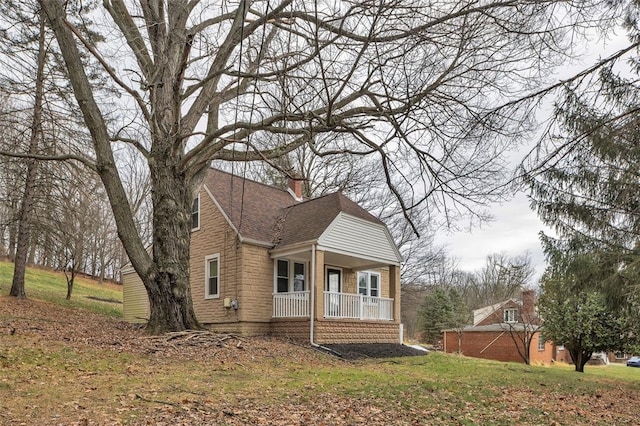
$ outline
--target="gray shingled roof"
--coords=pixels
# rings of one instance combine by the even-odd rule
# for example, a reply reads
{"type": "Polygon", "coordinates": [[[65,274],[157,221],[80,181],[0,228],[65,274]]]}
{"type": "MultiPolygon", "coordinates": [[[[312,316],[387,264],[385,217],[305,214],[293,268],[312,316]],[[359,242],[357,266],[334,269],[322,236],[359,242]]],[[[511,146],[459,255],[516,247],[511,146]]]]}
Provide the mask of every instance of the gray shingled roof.
{"type": "Polygon", "coordinates": [[[302,202],[297,202],[288,191],[247,179],[225,172],[210,168],[204,180],[204,184],[242,237],[282,247],[291,244],[317,239],[337,216],[341,212],[378,224],[384,225],[380,220],[340,193],[334,193],[302,202]]]}

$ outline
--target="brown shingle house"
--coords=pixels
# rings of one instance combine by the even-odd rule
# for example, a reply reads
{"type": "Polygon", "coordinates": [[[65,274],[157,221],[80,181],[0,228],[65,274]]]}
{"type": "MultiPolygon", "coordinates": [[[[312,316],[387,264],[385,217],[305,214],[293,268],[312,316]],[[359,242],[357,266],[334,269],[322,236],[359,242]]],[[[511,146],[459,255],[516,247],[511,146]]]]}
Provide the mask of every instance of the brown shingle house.
{"type": "MultiPolygon", "coordinates": [[[[382,222],[339,192],[308,200],[301,199],[301,181],[290,181],[290,188],[286,191],[215,169],[210,169],[194,203],[191,245],[191,289],[195,312],[200,322],[214,330],[247,335],[266,334],[320,343],[400,343],[400,255],[387,228],[382,222]]],[[[143,285],[133,270],[124,270],[124,319],[131,322],[145,322],[149,314],[148,301],[143,285]]]]}

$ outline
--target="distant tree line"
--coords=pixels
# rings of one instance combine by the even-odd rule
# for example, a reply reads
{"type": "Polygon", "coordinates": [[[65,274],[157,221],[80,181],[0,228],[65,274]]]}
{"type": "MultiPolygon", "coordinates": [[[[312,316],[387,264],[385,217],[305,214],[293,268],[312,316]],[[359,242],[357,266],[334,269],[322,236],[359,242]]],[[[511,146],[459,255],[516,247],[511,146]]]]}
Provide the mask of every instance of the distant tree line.
{"type": "Polygon", "coordinates": [[[535,285],[533,281],[533,269],[530,257],[526,254],[511,256],[505,253],[487,255],[485,266],[474,272],[462,271],[458,269],[453,261],[444,257],[445,261],[440,263],[440,268],[435,268],[427,281],[414,281],[403,284],[402,313],[407,338],[414,338],[429,344],[438,345],[442,337],[442,329],[453,329],[461,331],[464,327],[473,323],[473,310],[504,301],[510,298],[520,298],[522,291],[535,285]]]}
{"type": "MultiPolygon", "coordinates": [[[[119,280],[119,270],[126,258],[117,236],[117,231],[100,182],[89,172],[70,163],[42,162],[38,167],[32,205],[30,211],[31,230],[28,242],[27,263],[59,270],[70,269],[100,279],[119,280]]],[[[9,161],[0,161],[0,256],[15,262],[18,245],[18,233],[20,222],[20,207],[24,192],[26,169],[26,160],[13,159],[9,161]]],[[[22,144],[20,123],[0,123],[4,130],[0,136],[0,146],[22,144]]]]}

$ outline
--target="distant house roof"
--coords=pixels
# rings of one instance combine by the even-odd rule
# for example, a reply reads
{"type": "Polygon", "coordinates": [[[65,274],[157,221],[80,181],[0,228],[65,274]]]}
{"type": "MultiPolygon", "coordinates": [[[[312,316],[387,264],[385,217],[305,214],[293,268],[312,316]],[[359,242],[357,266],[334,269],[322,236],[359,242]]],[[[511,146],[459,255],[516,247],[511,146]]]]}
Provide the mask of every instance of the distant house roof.
{"type": "Polygon", "coordinates": [[[295,199],[288,191],[247,179],[219,170],[211,168],[204,179],[204,185],[229,221],[242,238],[249,239],[274,247],[281,247],[302,242],[317,240],[341,213],[384,227],[384,223],[339,192],[300,202],[295,199]]]}
{"type": "Polygon", "coordinates": [[[480,308],[473,311],[473,323],[474,325],[478,324],[500,309],[506,304],[510,302],[520,304],[521,302],[516,299],[512,298],[501,302],[491,305],[480,308]]]}
{"type": "MultiPolygon", "coordinates": [[[[497,324],[479,325],[481,326],[468,325],[463,327],[462,330],[464,332],[470,332],[474,331],[481,332],[485,332],[518,331],[537,331],[542,326],[530,324],[514,323],[495,323],[497,324]]],[[[447,329],[442,331],[450,332],[457,331],[456,329],[447,329]]]]}

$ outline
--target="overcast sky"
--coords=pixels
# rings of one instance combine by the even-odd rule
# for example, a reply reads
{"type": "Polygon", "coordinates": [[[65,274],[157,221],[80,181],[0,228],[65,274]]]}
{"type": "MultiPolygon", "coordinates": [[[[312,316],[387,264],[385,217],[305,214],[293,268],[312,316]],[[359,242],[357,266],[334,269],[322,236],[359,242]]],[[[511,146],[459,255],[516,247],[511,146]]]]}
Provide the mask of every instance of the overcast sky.
{"type": "Polygon", "coordinates": [[[541,275],[545,267],[544,257],[538,236],[541,230],[549,231],[529,208],[529,202],[524,194],[520,193],[511,201],[502,205],[496,204],[489,209],[494,217],[493,221],[485,224],[481,227],[474,229],[470,232],[438,233],[437,243],[445,245],[450,256],[459,260],[458,268],[463,270],[473,272],[483,267],[487,256],[494,253],[505,253],[510,256],[519,256],[529,251],[536,274],[536,282],[541,275]]]}
{"type": "MultiPolygon", "coordinates": [[[[519,256],[529,251],[536,273],[535,277],[536,285],[546,265],[538,234],[543,229],[545,233],[553,235],[549,228],[545,227],[529,207],[529,201],[524,193],[519,193],[510,202],[492,205],[489,210],[494,217],[493,221],[475,228],[471,232],[439,233],[436,242],[446,247],[450,256],[456,258],[459,263],[459,269],[472,272],[478,270],[483,267],[487,256],[496,253],[505,253],[510,256],[519,256]]],[[[583,55],[582,61],[562,67],[557,76],[558,80],[568,78],[600,58],[604,58],[629,44],[624,30],[620,30],[617,34],[608,40],[594,39],[589,47],[589,53],[583,55]]],[[[521,161],[521,157],[514,153],[514,163],[521,161]]]]}

